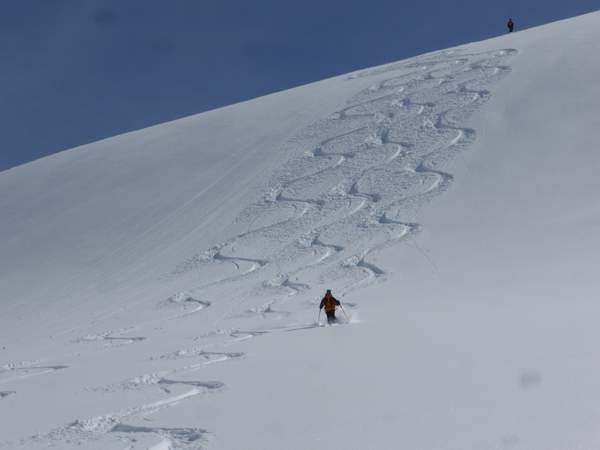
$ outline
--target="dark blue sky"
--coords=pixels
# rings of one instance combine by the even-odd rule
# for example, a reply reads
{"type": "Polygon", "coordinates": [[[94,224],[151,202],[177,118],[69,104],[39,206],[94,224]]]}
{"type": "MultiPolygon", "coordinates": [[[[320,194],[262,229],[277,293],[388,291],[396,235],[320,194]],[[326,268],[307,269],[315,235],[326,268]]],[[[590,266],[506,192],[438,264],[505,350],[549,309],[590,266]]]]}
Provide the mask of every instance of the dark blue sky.
{"type": "Polygon", "coordinates": [[[361,68],[504,33],[506,19],[511,15],[519,29],[598,9],[597,3],[584,0],[507,0],[494,2],[478,0],[361,0],[160,0],[20,0],[4,3],[0,19],[0,124],[0,170],[70,147],[361,68]]]}

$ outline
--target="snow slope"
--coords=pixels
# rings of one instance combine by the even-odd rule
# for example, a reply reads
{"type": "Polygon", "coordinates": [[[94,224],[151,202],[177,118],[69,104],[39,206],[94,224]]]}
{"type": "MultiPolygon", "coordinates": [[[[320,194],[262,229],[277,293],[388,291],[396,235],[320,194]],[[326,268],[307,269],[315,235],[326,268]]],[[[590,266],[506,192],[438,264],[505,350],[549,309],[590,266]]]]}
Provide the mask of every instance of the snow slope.
{"type": "Polygon", "coordinates": [[[304,449],[308,448],[533,449],[595,448],[600,444],[596,354],[597,318],[596,234],[600,225],[597,167],[599,65],[594,58],[600,18],[598,13],[350,74],[84,146],[0,173],[0,293],[0,448],[132,448],[304,449]],[[348,326],[315,327],[318,301],[325,288],[331,288],[353,319],[348,326]]]}

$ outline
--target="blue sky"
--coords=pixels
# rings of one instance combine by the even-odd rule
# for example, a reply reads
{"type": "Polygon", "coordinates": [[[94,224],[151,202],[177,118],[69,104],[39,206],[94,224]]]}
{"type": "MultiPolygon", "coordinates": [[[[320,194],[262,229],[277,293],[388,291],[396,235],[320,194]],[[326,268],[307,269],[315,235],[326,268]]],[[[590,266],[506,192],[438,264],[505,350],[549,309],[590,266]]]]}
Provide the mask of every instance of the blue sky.
{"type": "Polygon", "coordinates": [[[306,0],[300,1],[268,0],[21,0],[17,2],[5,2],[0,19],[1,82],[0,87],[0,171],[5,169],[74,146],[361,68],[396,60],[428,51],[503,34],[507,17],[512,16],[518,30],[598,9],[594,2],[582,0],[508,0],[493,2],[478,0],[407,0],[306,0]]]}

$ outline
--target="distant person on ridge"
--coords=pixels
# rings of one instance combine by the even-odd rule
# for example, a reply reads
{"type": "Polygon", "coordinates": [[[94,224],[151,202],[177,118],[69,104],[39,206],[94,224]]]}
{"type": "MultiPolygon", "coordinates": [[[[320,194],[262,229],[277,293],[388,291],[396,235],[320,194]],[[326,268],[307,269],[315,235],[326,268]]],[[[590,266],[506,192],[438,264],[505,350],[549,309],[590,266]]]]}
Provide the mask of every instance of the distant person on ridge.
{"type": "Polygon", "coordinates": [[[514,23],[512,19],[513,18],[509,18],[507,25],[509,32],[513,32],[514,28],[514,23]]]}
{"type": "Polygon", "coordinates": [[[335,314],[337,306],[341,306],[341,303],[332,295],[331,290],[328,289],[320,304],[320,309],[324,308],[327,318],[329,324],[334,323],[337,321],[335,314]]]}

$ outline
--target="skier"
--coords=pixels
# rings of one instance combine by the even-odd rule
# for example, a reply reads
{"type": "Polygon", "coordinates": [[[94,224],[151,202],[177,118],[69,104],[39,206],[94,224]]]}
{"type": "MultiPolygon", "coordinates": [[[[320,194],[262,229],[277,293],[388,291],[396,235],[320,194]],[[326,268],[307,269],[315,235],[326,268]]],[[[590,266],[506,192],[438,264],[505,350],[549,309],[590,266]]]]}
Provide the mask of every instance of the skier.
{"type": "Polygon", "coordinates": [[[509,18],[507,25],[509,32],[513,32],[514,28],[514,23],[512,19],[513,18],[509,18]]]}
{"type": "Polygon", "coordinates": [[[331,290],[328,289],[320,304],[320,309],[324,308],[327,318],[329,324],[334,323],[337,321],[335,314],[337,306],[341,306],[341,303],[331,294],[331,290]]]}

